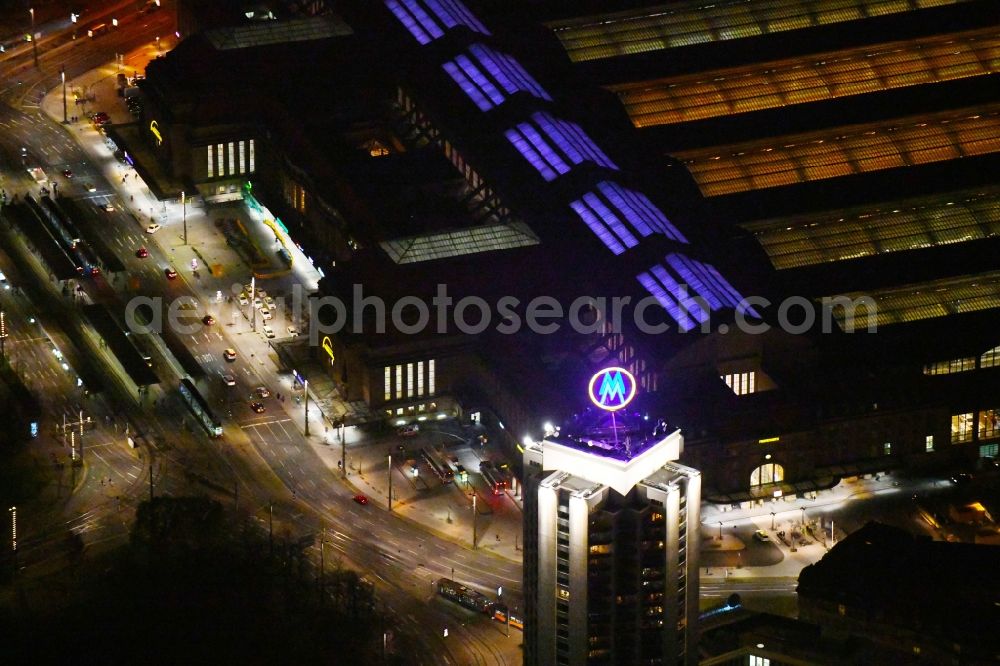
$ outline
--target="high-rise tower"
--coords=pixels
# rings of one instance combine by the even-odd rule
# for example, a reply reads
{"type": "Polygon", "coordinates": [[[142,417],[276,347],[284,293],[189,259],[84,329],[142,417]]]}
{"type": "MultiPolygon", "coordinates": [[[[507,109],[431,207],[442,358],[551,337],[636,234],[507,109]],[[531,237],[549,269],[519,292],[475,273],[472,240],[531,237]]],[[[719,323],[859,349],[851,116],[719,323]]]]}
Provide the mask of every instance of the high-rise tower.
{"type": "Polygon", "coordinates": [[[680,432],[626,408],[634,390],[634,378],[619,367],[601,371],[591,383],[591,397],[596,406],[539,443],[527,446],[524,452],[525,502],[524,510],[525,664],[530,666],[602,664],[653,665],[696,664],[700,473],[676,463],[684,444],[680,432]]]}

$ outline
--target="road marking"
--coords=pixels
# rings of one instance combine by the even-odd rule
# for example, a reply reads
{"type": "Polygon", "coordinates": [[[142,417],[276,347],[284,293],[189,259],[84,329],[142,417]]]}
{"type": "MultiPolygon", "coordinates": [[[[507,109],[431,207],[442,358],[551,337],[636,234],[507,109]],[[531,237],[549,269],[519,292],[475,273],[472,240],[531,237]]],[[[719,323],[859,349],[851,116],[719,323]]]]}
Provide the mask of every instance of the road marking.
{"type": "Polygon", "coordinates": [[[252,423],[244,425],[241,425],[241,428],[246,429],[255,429],[261,426],[266,426],[277,423],[282,423],[287,422],[292,420],[287,418],[285,419],[275,420],[260,422],[252,423]]]}

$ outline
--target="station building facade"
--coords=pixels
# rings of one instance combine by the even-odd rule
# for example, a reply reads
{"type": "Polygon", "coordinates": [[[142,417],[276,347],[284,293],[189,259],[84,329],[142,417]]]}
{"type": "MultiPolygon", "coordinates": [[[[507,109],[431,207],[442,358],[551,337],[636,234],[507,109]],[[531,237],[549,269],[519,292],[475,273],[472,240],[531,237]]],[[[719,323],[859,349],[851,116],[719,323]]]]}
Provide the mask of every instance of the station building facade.
{"type": "Polygon", "coordinates": [[[984,2],[886,3],[866,0],[828,11],[794,0],[753,6],[630,3],[622,12],[583,14],[594,3],[471,3],[459,14],[425,3],[341,3],[287,33],[204,26],[148,71],[149,118],[161,131],[163,163],[209,197],[237,196],[247,181],[329,276],[324,294],[361,281],[387,297],[432,293],[436,281],[457,285],[458,295],[533,295],[542,284],[567,306],[573,294],[653,296],[674,334],[650,336],[631,328],[572,337],[472,335],[382,336],[332,334],[330,371],[344,393],[390,418],[415,418],[444,404],[492,407],[516,442],[546,420],[572,415],[572,401],[561,400],[596,366],[613,362],[631,370],[685,434],[685,461],[704,471],[706,495],[728,502],[809,491],[847,475],[871,473],[903,464],[937,464],[995,454],[997,374],[995,239],[1000,213],[995,198],[992,35],[984,2]],[[774,308],[741,314],[773,325],[766,336],[728,331],[743,295],[803,296],[812,303],[837,295],[874,300],[878,334],[847,333],[867,326],[868,310],[831,309],[832,331],[779,332],[774,308]],[[281,53],[306,53],[310,70],[280,71],[281,53]],[[194,81],[201,70],[205,91],[232,75],[232,92],[208,98],[194,81]],[[534,392],[552,372],[565,379],[567,391],[534,392]]]}

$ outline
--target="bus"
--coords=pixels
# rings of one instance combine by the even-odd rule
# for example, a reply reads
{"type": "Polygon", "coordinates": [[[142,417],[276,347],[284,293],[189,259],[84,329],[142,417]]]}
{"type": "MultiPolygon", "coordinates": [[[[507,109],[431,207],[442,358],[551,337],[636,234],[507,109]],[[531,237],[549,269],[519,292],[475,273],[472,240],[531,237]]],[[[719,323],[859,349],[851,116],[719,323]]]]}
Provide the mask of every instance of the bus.
{"type": "Polygon", "coordinates": [[[494,465],[491,461],[484,461],[480,463],[480,471],[487,485],[490,489],[493,495],[502,495],[508,486],[508,481],[505,475],[498,469],[494,465]]]}
{"type": "Polygon", "coordinates": [[[179,389],[182,397],[188,407],[211,437],[216,438],[222,437],[223,433],[222,425],[214,416],[208,406],[207,402],[190,379],[186,377],[180,381],[179,389]]]}
{"type": "Polygon", "coordinates": [[[93,38],[101,35],[108,31],[108,24],[102,23],[91,27],[88,31],[88,37],[93,38]]]}
{"type": "Polygon", "coordinates": [[[450,467],[440,454],[439,454],[430,447],[423,447],[420,452],[423,459],[443,484],[452,483],[454,475],[450,467]]]}

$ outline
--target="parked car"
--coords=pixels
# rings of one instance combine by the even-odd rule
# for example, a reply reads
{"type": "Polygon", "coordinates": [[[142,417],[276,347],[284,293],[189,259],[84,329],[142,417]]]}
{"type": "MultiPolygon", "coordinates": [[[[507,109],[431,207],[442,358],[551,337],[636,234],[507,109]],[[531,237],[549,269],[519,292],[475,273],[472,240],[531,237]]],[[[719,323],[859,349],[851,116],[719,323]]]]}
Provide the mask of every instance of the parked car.
{"type": "Polygon", "coordinates": [[[419,432],[419,426],[416,424],[411,424],[402,427],[398,429],[397,434],[404,437],[417,435],[419,432]]]}
{"type": "Polygon", "coordinates": [[[272,339],[276,337],[274,331],[272,327],[268,325],[264,325],[262,328],[262,331],[265,338],[272,339]]]}
{"type": "Polygon", "coordinates": [[[770,538],[768,534],[762,530],[755,530],[753,537],[754,539],[760,542],[769,542],[770,538]]]}

